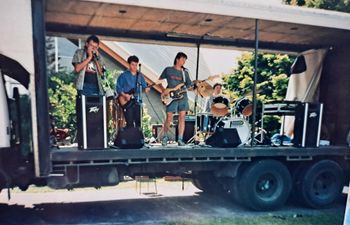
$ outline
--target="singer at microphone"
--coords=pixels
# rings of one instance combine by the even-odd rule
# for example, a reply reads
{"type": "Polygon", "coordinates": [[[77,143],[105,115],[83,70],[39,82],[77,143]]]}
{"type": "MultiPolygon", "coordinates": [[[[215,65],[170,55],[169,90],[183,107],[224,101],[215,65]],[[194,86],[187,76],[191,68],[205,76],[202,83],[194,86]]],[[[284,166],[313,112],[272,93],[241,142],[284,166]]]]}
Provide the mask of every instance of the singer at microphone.
{"type": "Polygon", "coordinates": [[[126,122],[126,127],[134,127],[141,128],[141,109],[142,103],[141,92],[143,91],[147,94],[150,90],[149,86],[148,88],[143,74],[141,72],[141,64],[139,64],[139,60],[137,56],[131,56],[127,59],[129,66],[128,70],[124,71],[118,78],[116,88],[118,95],[118,101],[119,105],[123,108],[124,113],[126,122]]]}
{"type": "Polygon", "coordinates": [[[103,74],[102,68],[104,64],[102,59],[99,54],[99,47],[100,41],[98,37],[94,35],[90,35],[87,39],[83,48],[81,49],[77,49],[73,57],[72,63],[74,67],[74,70],[77,76],[76,81],[76,86],[78,94],[89,95],[104,95],[104,91],[102,85],[101,78],[103,74]]]}
{"type": "MultiPolygon", "coordinates": [[[[102,68],[104,64],[103,60],[100,56],[98,51],[100,42],[99,38],[95,35],[91,35],[86,39],[85,44],[82,48],[76,50],[73,57],[72,62],[76,78],[75,81],[75,86],[77,90],[76,111],[77,126],[78,148],[84,148],[82,143],[84,143],[83,133],[87,131],[83,129],[83,121],[85,117],[82,110],[85,107],[82,100],[84,96],[101,96],[105,95],[103,84],[101,79],[103,75],[102,68]]],[[[91,132],[97,132],[96,130],[91,132]]]]}

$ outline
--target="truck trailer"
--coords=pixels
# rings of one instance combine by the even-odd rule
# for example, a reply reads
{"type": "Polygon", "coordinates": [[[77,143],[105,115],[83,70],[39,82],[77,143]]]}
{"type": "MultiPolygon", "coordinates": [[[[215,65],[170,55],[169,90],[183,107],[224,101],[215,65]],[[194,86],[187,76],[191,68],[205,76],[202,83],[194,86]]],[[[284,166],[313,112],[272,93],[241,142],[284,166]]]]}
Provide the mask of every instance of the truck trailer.
{"type": "Polygon", "coordinates": [[[326,207],[336,201],[349,177],[349,149],[346,139],[350,126],[349,103],[350,65],[347,60],[350,56],[350,14],[284,6],[267,6],[243,2],[230,2],[198,0],[186,1],[182,0],[172,1],[141,0],[137,1],[115,0],[68,1],[50,0],[6,0],[1,2],[0,15],[2,23],[0,54],[0,137],[0,189],[9,189],[17,187],[24,191],[31,185],[46,186],[56,189],[70,189],[78,187],[116,186],[126,176],[133,177],[143,175],[158,177],[173,175],[191,178],[194,185],[205,192],[220,195],[228,195],[235,201],[253,210],[270,210],[279,208],[292,196],[307,206],[315,208],[326,207]],[[49,112],[45,43],[45,34],[76,38],[80,38],[90,34],[95,34],[110,40],[125,40],[143,43],[157,43],[173,45],[244,49],[289,53],[297,55],[311,49],[327,49],[327,55],[323,62],[319,85],[319,102],[323,103],[322,129],[328,132],[319,132],[318,139],[330,140],[330,145],[319,147],[319,141],[314,145],[293,146],[247,145],[232,147],[191,146],[186,148],[170,147],[145,147],[138,149],[99,148],[83,150],[73,147],[59,149],[49,147],[49,112]]]}

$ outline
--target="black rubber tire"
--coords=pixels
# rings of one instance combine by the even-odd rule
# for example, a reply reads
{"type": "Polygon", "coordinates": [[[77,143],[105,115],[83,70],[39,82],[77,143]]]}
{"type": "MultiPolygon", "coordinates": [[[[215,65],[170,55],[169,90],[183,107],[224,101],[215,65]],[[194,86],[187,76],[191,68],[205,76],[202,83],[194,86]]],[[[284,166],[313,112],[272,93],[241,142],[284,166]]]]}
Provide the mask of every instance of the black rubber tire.
{"type": "Polygon", "coordinates": [[[240,180],[241,176],[246,168],[247,168],[249,164],[247,163],[242,163],[237,170],[237,173],[235,177],[233,178],[227,178],[226,183],[227,188],[228,186],[228,193],[229,195],[234,201],[235,202],[239,204],[242,204],[242,200],[239,185],[240,180]]]}
{"type": "Polygon", "coordinates": [[[292,185],[293,187],[289,196],[289,202],[293,203],[294,204],[300,204],[301,202],[300,198],[300,194],[297,187],[300,185],[302,177],[304,174],[305,169],[309,166],[309,163],[298,163],[298,165],[291,167],[290,170],[292,177],[292,185]]]}
{"type": "Polygon", "coordinates": [[[250,208],[254,210],[260,211],[271,210],[276,209],[284,205],[290,193],[292,186],[292,179],[287,167],[280,162],[275,160],[262,160],[253,163],[246,168],[240,178],[238,184],[238,191],[243,204],[250,208]]]}
{"type": "Polygon", "coordinates": [[[229,196],[235,201],[233,202],[239,203],[237,204],[242,204],[242,201],[239,188],[239,178],[238,176],[234,178],[228,178],[227,183],[229,188],[228,191],[229,196]]]}
{"type": "Polygon", "coordinates": [[[192,178],[192,182],[195,187],[201,190],[206,193],[213,194],[221,194],[225,193],[225,190],[224,190],[222,185],[218,182],[218,180],[214,175],[213,173],[208,171],[209,172],[201,172],[195,175],[196,176],[192,178]]]}
{"type": "Polygon", "coordinates": [[[341,194],[342,189],[344,184],[344,174],[343,170],[340,165],[336,162],[331,160],[321,160],[309,166],[305,169],[300,177],[300,179],[296,184],[296,190],[299,195],[299,199],[307,206],[314,208],[323,208],[328,206],[334,202],[341,194]]]}

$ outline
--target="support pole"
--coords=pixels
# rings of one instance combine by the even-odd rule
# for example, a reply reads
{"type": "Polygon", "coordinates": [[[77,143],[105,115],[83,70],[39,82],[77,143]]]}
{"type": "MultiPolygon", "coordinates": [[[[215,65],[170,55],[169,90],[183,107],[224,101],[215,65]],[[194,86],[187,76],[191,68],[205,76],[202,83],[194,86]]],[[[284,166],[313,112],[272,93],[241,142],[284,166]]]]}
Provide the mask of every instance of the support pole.
{"type": "Polygon", "coordinates": [[[255,40],[254,59],[254,68],[253,87],[253,111],[252,120],[251,139],[251,146],[254,146],[255,144],[255,133],[256,125],[255,127],[256,117],[256,111],[257,105],[256,92],[257,74],[258,53],[259,35],[259,21],[257,18],[255,21],[255,40]]]}
{"type": "MultiPolygon", "coordinates": [[[[199,78],[199,65],[200,49],[200,44],[198,41],[197,46],[197,53],[196,68],[196,73],[195,80],[198,80],[199,78]]],[[[194,109],[193,111],[196,116],[197,114],[197,107],[198,95],[195,95],[194,109]]]]}
{"type": "Polygon", "coordinates": [[[38,138],[39,160],[39,174],[36,174],[36,176],[48,176],[50,169],[50,159],[49,132],[48,99],[48,83],[46,61],[45,36],[46,36],[45,29],[45,0],[31,0],[32,12],[33,34],[33,42],[35,70],[35,76],[34,80],[35,84],[35,92],[36,100],[37,122],[38,136],[33,138],[38,138]]]}

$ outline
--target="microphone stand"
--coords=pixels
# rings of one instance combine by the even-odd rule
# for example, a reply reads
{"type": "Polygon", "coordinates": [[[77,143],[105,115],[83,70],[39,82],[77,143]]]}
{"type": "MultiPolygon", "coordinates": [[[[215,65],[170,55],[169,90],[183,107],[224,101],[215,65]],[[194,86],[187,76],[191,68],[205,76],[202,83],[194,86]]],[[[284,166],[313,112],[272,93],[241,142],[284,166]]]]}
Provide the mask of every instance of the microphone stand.
{"type": "Polygon", "coordinates": [[[139,71],[138,69],[136,77],[137,81],[136,83],[137,85],[137,90],[135,90],[139,93],[137,93],[136,104],[138,105],[140,112],[140,127],[142,130],[143,126],[142,123],[143,117],[143,113],[141,105],[142,105],[142,88],[140,76],[141,74],[141,64],[139,64],[139,71]]]}

